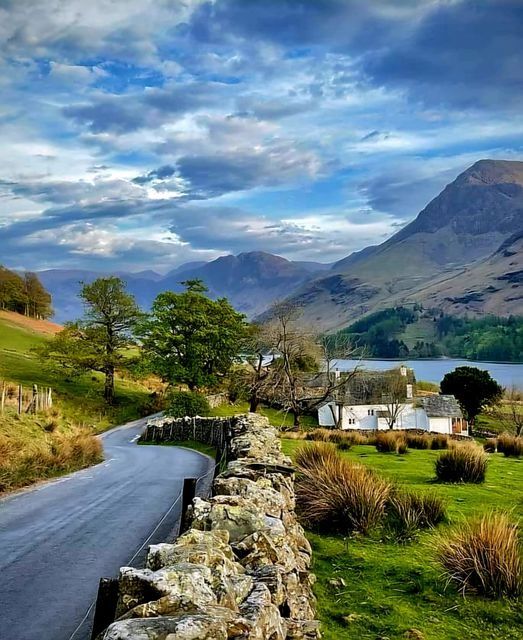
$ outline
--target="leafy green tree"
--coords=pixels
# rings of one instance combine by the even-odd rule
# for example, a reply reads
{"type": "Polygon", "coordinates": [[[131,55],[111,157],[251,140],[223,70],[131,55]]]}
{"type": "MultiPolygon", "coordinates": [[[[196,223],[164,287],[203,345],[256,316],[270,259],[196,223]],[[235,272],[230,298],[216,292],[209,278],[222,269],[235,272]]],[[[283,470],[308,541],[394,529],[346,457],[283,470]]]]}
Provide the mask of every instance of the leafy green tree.
{"type": "Polygon", "coordinates": [[[9,270],[4,267],[0,266],[0,308],[20,313],[24,313],[26,302],[26,297],[24,287],[24,279],[14,272],[9,270]]]}
{"type": "Polygon", "coordinates": [[[215,385],[219,379],[227,374],[234,362],[238,360],[242,350],[246,327],[244,316],[234,310],[226,299],[211,300],[205,294],[207,290],[201,280],[189,280],[182,283],[187,290],[179,294],[169,291],[159,294],[153,303],[151,313],[142,325],[140,332],[145,353],[150,362],[152,370],[164,380],[170,383],[186,383],[191,390],[215,385]]]}
{"type": "Polygon", "coordinates": [[[35,318],[47,318],[52,315],[51,300],[51,296],[44,287],[35,273],[29,272],[24,273],[24,291],[25,297],[26,315],[35,318]]]}
{"type": "Polygon", "coordinates": [[[75,322],[66,324],[65,328],[38,350],[42,359],[50,359],[70,373],[77,373],[90,370],[101,372],[105,375],[104,398],[111,405],[114,400],[114,382],[115,370],[126,365],[131,359],[129,349],[134,344],[133,331],[141,315],[133,297],[125,291],[124,281],[116,277],[98,278],[90,284],[84,284],[79,295],[84,303],[85,309],[84,318],[75,322]]]}
{"type": "Polygon", "coordinates": [[[493,379],[487,371],[479,369],[475,367],[463,366],[457,368],[453,371],[446,374],[443,379],[440,386],[442,394],[447,394],[454,395],[460,404],[467,420],[473,425],[478,414],[487,406],[496,402],[501,398],[503,391],[502,387],[493,379]]]}

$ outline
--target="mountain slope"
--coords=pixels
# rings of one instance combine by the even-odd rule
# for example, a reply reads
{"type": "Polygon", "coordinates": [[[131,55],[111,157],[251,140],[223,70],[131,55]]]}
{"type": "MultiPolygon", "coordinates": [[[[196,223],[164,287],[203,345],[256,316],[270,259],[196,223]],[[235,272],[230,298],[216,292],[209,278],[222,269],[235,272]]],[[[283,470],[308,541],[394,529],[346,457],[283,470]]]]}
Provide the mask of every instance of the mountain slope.
{"type": "Polygon", "coordinates": [[[327,328],[336,328],[375,310],[408,301],[424,301],[442,305],[451,313],[485,313],[495,306],[497,313],[523,312],[521,301],[512,299],[506,291],[513,283],[497,279],[492,291],[485,291],[475,304],[461,299],[470,287],[479,286],[481,277],[499,278],[504,269],[511,269],[500,256],[493,256],[500,245],[523,229],[523,162],[482,160],[463,172],[420,212],[416,219],[381,245],[369,247],[334,264],[330,273],[315,279],[303,286],[290,300],[303,307],[306,318],[327,328]],[[444,296],[448,280],[452,280],[453,295],[444,296]],[[441,282],[441,291],[429,287],[435,282],[441,282]],[[486,260],[490,267],[481,266],[486,260]]]}
{"type": "MultiPolygon", "coordinates": [[[[166,290],[183,291],[182,280],[201,278],[208,287],[211,297],[227,297],[236,308],[250,316],[260,313],[276,300],[282,299],[316,273],[330,269],[330,265],[311,262],[293,262],[281,257],[260,251],[220,257],[210,262],[195,262],[183,264],[163,276],[151,271],[136,273],[117,273],[126,283],[128,291],[134,295],[139,305],[147,310],[158,293],[166,290]]],[[[83,270],[68,270],[55,269],[39,272],[40,279],[53,296],[54,319],[59,322],[79,318],[82,314],[82,304],[78,296],[82,282],[89,283],[98,277],[112,275],[108,273],[83,270]]]]}

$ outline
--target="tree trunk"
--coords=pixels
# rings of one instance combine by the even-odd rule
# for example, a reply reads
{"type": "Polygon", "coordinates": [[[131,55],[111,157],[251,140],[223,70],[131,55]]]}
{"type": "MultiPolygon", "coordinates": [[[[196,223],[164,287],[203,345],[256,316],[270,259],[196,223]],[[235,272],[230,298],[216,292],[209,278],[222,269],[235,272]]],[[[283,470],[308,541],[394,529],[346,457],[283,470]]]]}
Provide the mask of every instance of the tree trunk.
{"type": "Polygon", "coordinates": [[[104,399],[108,404],[112,405],[114,401],[114,366],[108,366],[105,371],[105,376],[104,399]]]}
{"type": "Polygon", "coordinates": [[[260,403],[259,399],[256,394],[252,394],[250,398],[250,403],[249,412],[256,413],[258,409],[260,403]]]}
{"type": "Polygon", "coordinates": [[[298,430],[300,426],[300,417],[301,417],[299,412],[295,410],[292,411],[293,417],[293,423],[295,430],[298,430]]]}

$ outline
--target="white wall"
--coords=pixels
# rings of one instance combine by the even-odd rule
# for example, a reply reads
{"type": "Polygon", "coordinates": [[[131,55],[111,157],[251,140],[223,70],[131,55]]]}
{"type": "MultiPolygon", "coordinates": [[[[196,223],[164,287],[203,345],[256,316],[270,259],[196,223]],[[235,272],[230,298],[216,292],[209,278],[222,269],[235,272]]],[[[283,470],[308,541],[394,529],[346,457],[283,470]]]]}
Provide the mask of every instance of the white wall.
{"type": "MultiPolygon", "coordinates": [[[[452,419],[448,417],[437,418],[433,417],[429,418],[423,408],[417,408],[407,402],[403,407],[393,428],[397,430],[412,429],[419,429],[437,433],[452,434],[452,419]]],[[[378,411],[387,411],[387,405],[376,404],[370,405],[342,406],[342,429],[369,430],[385,430],[389,428],[385,418],[378,418],[378,411]],[[375,415],[369,415],[369,410],[373,410],[375,415]]],[[[336,425],[329,405],[324,405],[318,409],[318,418],[320,426],[331,427],[336,425]]],[[[337,417],[338,407],[333,405],[337,417]]],[[[466,430],[462,434],[467,435],[466,430]]]]}

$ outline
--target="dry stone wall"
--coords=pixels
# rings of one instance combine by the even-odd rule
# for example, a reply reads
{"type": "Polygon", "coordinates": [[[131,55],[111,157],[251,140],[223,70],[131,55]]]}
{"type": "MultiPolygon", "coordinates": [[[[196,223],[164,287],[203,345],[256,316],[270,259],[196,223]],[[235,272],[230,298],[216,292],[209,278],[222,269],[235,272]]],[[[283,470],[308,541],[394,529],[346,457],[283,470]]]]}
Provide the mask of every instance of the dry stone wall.
{"type": "MultiPolygon", "coordinates": [[[[315,601],[312,592],[313,576],[310,572],[311,548],[295,516],[294,473],[290,460],[282,454],[278,435],[265,418],[253,413],[231,419],[214,420],[214,430],[220,422],[228,462],[226,470],[214,480],[212,497],[208,499],[195,498],[190,509],[191,528],[172,544],[160,544],[149,547],[145,569],[123,567],[120,572],[117,620],[100,636],[105,640],[315,640],[320,637],[319,625],[315,618],[315,601]]],[[[207,419],[197,419],[197,424],[186,421],[161,420],[149,425],[149,437],[154,426],[156,438],[167,438],[166,432],[176,432],[174,439],[188,439],[185,432],[190,426],[197,429],[211,426],[207,419]]],[[[207,438],[218,440],[219,436],[207,430],[207,438]]]]}

